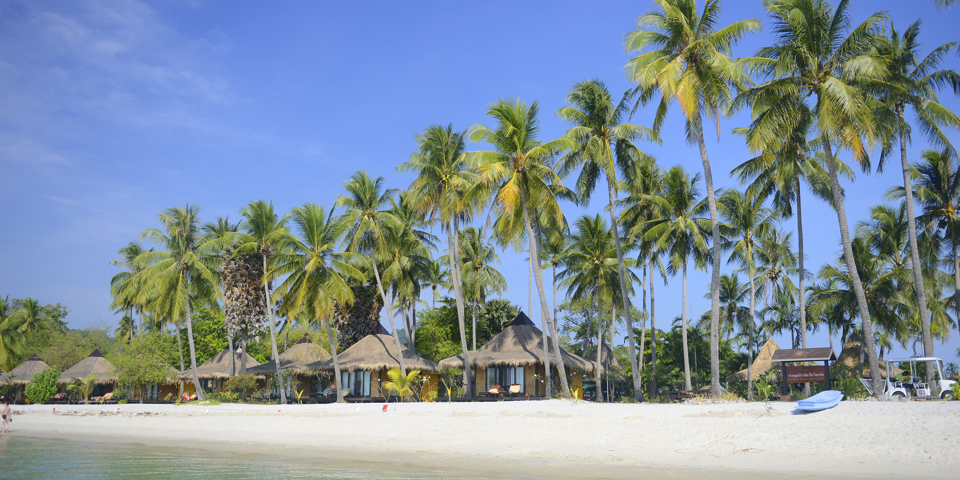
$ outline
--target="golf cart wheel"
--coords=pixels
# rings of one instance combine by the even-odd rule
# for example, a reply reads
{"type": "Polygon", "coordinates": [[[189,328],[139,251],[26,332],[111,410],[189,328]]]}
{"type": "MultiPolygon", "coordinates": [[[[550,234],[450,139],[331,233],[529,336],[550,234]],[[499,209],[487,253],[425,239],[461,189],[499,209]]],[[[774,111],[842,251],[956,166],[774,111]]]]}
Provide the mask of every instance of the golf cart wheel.
{"type": "Polygon", "coordinates": [[[952,392],[950,391],[945,391],[941,396],[942,399],[946,401],[954,400],[955,398],[952,392]]]}
{"type": "Polygon", "coordinates": [[[893,395],[894,397],[905,398],[905,395],[901,392],[894,392],[893,395]]]}

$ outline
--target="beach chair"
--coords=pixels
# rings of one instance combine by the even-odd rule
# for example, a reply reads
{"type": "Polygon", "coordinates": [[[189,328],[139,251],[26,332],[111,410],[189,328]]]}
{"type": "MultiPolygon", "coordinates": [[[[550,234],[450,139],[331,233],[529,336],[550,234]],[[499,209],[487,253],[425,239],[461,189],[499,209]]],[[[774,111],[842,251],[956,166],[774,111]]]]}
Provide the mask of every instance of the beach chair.
{"type": "Polygon", "coordinates": [[[520,384],[512,384],[509,388],[509,395],[510,397],[519,396],[520,392],[521,386],[520,384]]]}
{"type": "Polygon", "coordinates": [[[489,394],[495,396],[502,396],[503,391],[501,385],[493,385],[488,391],[489,394]]]}

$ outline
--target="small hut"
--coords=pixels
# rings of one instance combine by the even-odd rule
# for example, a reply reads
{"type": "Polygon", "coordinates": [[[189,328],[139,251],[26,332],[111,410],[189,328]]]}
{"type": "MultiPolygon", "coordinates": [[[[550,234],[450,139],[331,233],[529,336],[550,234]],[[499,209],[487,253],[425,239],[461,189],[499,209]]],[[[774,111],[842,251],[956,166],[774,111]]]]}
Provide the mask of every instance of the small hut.
{"type": "Polygon", "coordinates": [[[34,354],[30,358],[0,377],[0,385],[5,384],[17,386],[15,397],[18,401],[22,397],[24,387],[33,379],[35,375],[51,367],[34,354]]]}
{"type": "Polygon", "coordinates": [[[72,367],[62,373],[58,380],[59,384],[68,384],[80,381],[84,381],[91,376],[95,376],[95,385],[91,396],[98,397],[103,396],[113,391],[116,386],[118,379],[114,371],[114,367],[102,354],[99,349],[95,349],[91,354],[72,367]]]}
{"type": "MultiPolygon", "coordinates": [[[[528,396],[544,395],[545,389],[541,387],[539,379],[545,376],[543,353],[543,334],[524,313],[520,312],[512,322],[483,346],[474,352],[467,352],[474,371],[475,392],[486,392],[494,385],[508,386],[519,383],[521,395],[528,396]]],[[[592,373],[595,369],[595,363],[561,349],[561,357],[565,366],[568,371],[579,370],[592,373]]],[[[459,355],[441,360],[440,367],[463,368],[463,355],[459,355]]],[[[556,368],[553,355],[553,339],[547,339],[551,364],[556,368]]]]}
{"type": "MultiPolygon", "coordinates": [[[[607,401],[612,401],[613,393],[617,389],[616,387],[623,379],[625,370],[612,349],[607,343],[603,343],[600,350],[601,382],[601,386],[598,386],[598,392],[605,389],[607,401]]],[[[596,364],[596,350],[586,352],[588,353],[583,358],[596,364]]]]}
{"type": "MultiPolygon", "coordinates": [[[[223,381],[231,376],[230,348],[228,347],[197,367],[198,377],[206,391],[216,391],[220,389],[223,381]]],[[[248,374],[250,368],[261,364],[245,352],[233,352],[237,375],[244,373],[244,365],[248,374]]],[[[191,395],[197,390],[193,384],[192,368],[188,368],[178,374],[176,378],[186,382],[183,389],[184,395],[191,395]]],[[[259,379],[265,378],[263,374],[253,374],[259,379]]]]}
{"type": "MultiPolygon", "coordinates": [[[[311,383],[314,378],[312,369],[307,368],[308,364],[324,361],[331,358],[331,354],[319,345],[313,343],[308,336],[304,336],[295,344],[279,355],[281,370],[291,370],[296,379],[294,391],[316,392],[320,389],[320,385],[312,386],[311,383]]],[[[247,373],[262,375],[276,374],[276,362],[272,360],[263,364],[247,369],[247,373]]]]}
{"type": "MultiPolygon", "coordinates": [[[[835,365],[845,367],[851,372],[856,373],[858,364],[862,366],[861,376],[867,378],[870,376],[869,365],[866,355],[865,349],[863,349],[861,338],[855,333],[850,335],[843,347],[835,365]],[[861,364],[860,359],[861,350],[865,356],[861,364]]],[[[880,373],[882,378],[887,378],[886,363],[881,361],[879,364],[880,373]]],[[[903,370],[892,366],[891,370],[894,375],[901,374],[903,370]]],[[[849,373],[842,374],[840,375],[849,375],[849,373]]]]}
{"type": "MultiPolygon", "coordinates": [[[[386,371],[400,366],[397,357],[395,339],[389,334],[369,334],[337,356],[341,372],[342,388],[349,389],[349,396],[365,396],[382,397],[389,393],[381,389],[382,383],[390,381],[386,371]]],[[[418,370],[429,378],[424,389],[428,391],[435,389],[438,384],[437,372],[441,369],[437,363],[420,357],[409,347],[401,346],[401,350],[407,371],[418,370]]],[[[305,370],[312,372],[334,372],[334,367],[332,359],[306,365],[305,370]]]]}
{"type": "MultiPolygon", "coordinates": [[[[773,364],[772,359],[775,352],[781,348],[776,343],[771,336],[765,343],[755,358],[752,367],[752,378],[755,382],[758,377],[769,371],[773,368],[773,364]]],[[[747,381],[747,369],[743,369],[727,377],[727,382],[736,381],[747,381]]]]}

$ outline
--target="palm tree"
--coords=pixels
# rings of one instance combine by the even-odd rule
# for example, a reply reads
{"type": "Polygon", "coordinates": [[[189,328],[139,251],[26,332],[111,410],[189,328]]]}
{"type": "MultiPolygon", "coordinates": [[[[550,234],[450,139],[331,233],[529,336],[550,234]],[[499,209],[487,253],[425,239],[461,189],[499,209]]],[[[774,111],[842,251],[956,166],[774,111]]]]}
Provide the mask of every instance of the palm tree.
{"type": "MultiPolygon", "coordinates": [[[[765,237],[775,225],[776,216],[750,189],[742,193],[734,189],[724,191],[718,202],[722,219],[728,227],[724,233],[724,249],[732,252],[727,263],[736,261],[748,272],[750,296],[749,312],[747,377],[748,381],[748,399],[753,400],[753,376],[752,378],[754,320],[756,316],[755,253],[758,247],[759,239],[765,237]]],[[[723,277],[721,277],[721,296],[723,296],[723,277]]]]}
{"type": "MultiPolygon", "coordinates": [[[[905,110],[908,105],[913,108],[917,124],[934,147],[953,149],[941,125],[960,128],[960,118],[939,102],[935,91],[948,83],[960,88],[960,76],[954,70],[938,70],[943,57],[958,44],[953,42],[940,45],[924,58],[920,60],[919,49],[920,20],[916,20],[900,37],[891,22],[889,36],[885,37],[879,52],[888,62],[888,76],[884,79],[881,99],[896,113],[898,134],[906,209],[908,233],[916,299],[919,310],[924,355],[931,356],[935,353],[918,249],[910,166],[907,159],[908,127],[904,119],[905,110]]],[[[933,382],[933,367],[927,368],[927,382],[933,382]]]]}
{"type": "Polygon", "coordinates": [[[18,330],[24,334],[38,331],[49,324],[48,319],[43,310],[43,305],[31,297],[21,301],[19,308],[12,316],[15,317],[19,325],[18,330]]]}
{"type": "Polygon", "coordinates": [[[797,274],[797,260],[792,250],[792,232],[775,229],[768,229],[765,235],[759,239],[760,246],[756,251],[757,262],[758,266],[757,278],[760,282],[756,289],[764,298],[765,308],[769,307],[777,298],[777,294],[782,290],[791,295],[795,295],[798,290],[792,282],[791,276],[797,274]]]}
{"type": "Polygon", "coordinates": [[[441,259],[434,259],[429,264],[427,269],[424,273],[423,281],[430,285],[432,291],[431,300],[431,309],[435,309],[435,302],[440,296],[439,291],[439,287],[446,284],[448,280],[449,271],[444,268],[441,259]]]}
{"type": "Polygon", "coordinates": [[[384,177],[371,178],[365,171],[357,171],[344,185],[348,195],[340,195],[335,204],[346,209],[340,220],[348,225],[348,231],[344,239],[344,245],[347,251],[371,254],[370,264],[374,273],[379,293],[384,302],[396,349],[401,370],[406,371],[402,353],[402,349],[393,315],[393,306],[385,292],[378,264],[387,245],[388,228],[400,229],[399,222],[386,208],[396,194],[396,190],[390,189],[384,190],[384,177]]]}
{"type": "MultiPolygon", "coordinates": [[[[565,228],[551,228],[544,232],[542,243],[542,254],[547,260],[542,267],[549,265],[552,271],[552,280],[553,318],[557,318],[557,267],[563,264],[569,251],[570,245],[570,239],[565,228]]],[[[550,359],[548,353],[547,328],[542,331],[543,341],[543,354],[545,362],[545,398],[552,398],[552,373],[550,367],[550,359]]]]}
{"type": "Polygon", "coordinates": [[[588,203],[591,195],[601,174],[606,178],[608,194],[608,212],[610,216],[613,240],[617,251],[619,284],[627,326],[635,399],[642,400],[640,379],[629,299],[627,294],[626,273],[620,239],[619,225],[615,202],[619,185],[617,170],[625,177],[634,172],[633,158],[647,158],[633,142],[642,138],[655,139],[655,135],[651,129],[623,122],[629,111],[629,91],[615,106],[611,94],[600,80],[589,80],[577,83],[566,99],[572,106],[562,107],[558,112],[560,117],[574,125],[564,135],[576,144],[561,162],[561,174],[574,168],[582,167],[577,182],[577,192],[581,203],[588,203]]]}
{"type": "MultiPolygon", "coordinates": [[[[412,171],[418,176],[409,187],[418,208],[428,213],[431,220],[439,220],[442,231],[446,231],[448,248],[448,270],[456,302],[463,360],[463,382],[467,392],[472,392],[473,388],[465,325],[465,302],[461,275],[460,256],[458,251],[459,225],[469,221],[481,203],[482,193],[478,190],[475,197],[469,194],[471,187],[476,184],[477,177],[468,167],[465,151],[465,133],[454,131],[452,124],[445,127],[435,125],[428,128],[416,138],[418,151],[412,154],[409,161],[399,166],[397,171],[412,171]]],[[[441,280],[438,274],[437,283],[441,280]]]]}
{"type": "MultiPolygon", "coordinates": [[[[705,264],[705,257],[709,242],[706,237],[709,220],[702,217],[707,207],[706,203],[701,199],[701,193],[697,185],[701,179],[698,173],[691,179],[682,167],[674,166],[664,176],[664,187],[660,196],[649,195],[645,200],[657,206],[660,212],[658,216],[646,221],[643,226],[644,235],[647,239],[655,242],[658,249],[670,255],[669,270],[672,275],[679,269],[682,273],[682,331],[685,389],[692,390],[687,341],[687,270],[689,258],[693,257],[697,266],[705,264]]],[[[711,318],[711,330],[719,324],[711,318]]]]}
{"type": "MultiPolygon", "coordinates": [[[[652,129],[659,134],[670,102],[676,100],[685,116],[689,141],[698,143],[703,166],[713,245],[711,288],[711,396],[720,396],[718,327],[719,317],[719,287],[721,252],[721,239],[712,172],[707,152],[702,124],[704,115],[717,117],[726,113],[733,99],[729,88],[743,89],[749,80],[738,63],[730,59],[732,47],[746,34],[760,30],[760,22],[756,20],[742,20],[721,28],[716,28],[721,9],[719,0],[705,0],[702,12],[697,12],[696,0],[657,0],[656,4],[661,10],[645,13],[638,21],[639,29],[629,33],[625,38],[626,49],[631,52],[640,52],[648,48],[652,49],[633,58],[627,64],[628,74],[638,85],[639,102],[645,104],[659,91],[661,95],[652,129]]],[[[719,138],[719,122],[716,130],[719,138]]]]}
{"type": "Polygon", "coordinates": [[[25,349],[26,345],[24,336],[20,329],[20,321],[10,313],[11,303],[8,296],[0,299],[0,367],[6,372],[12,370],[15,356],[21,354],[25,349]]]}
{"type": "MultiPolygon", "coordinates": [[[[240,211],[245,220],[244,226],[247,231],[238,237],[240,244],[237,249],[237,254],[258,254],[261,258],[264,274],[262,282],[267,309],[268,323],[271,338],[272,358],[277,360],[279,356],[276,340],[276,327],[274,317],[274,301],[270,293],[270,284],[274,278],[269,275],[270,270],[268,264],[271,256],[277,251],[283,248],[289,240],[290,235],[286,227],[286,223],[289,218],[289,214],[281,217],[275,213],[272,201],[257,200],[251,203],[240,211]]],[[[286,394],[280,367],[280,362],[276,360],[276,371],[279,388],[281,404],[286,404],[286,394]]]]}
{"type": "Polygon", "coordinates": [[[134,334],[135,326],[133,318],[127,315],[124,315],[119,322],[119,326],[114,331],[115,337],[124,339],[131,342],[134,338],[134,334]]]}
{"type": "Polygon", "coordinates": [[[765,4],[777,37],[777,44],[762,49],[751,62],[760,74],[770,79],[742,94],[737,100],[737,106],[752,105],[755,119],[747,137],[748,146],[757,150],[763,147],[769,138],[788,136],[804,116],[797,109],[798,103],[812,102],[809,106],[814,118],[813,125],[822,145],[830,180],[833,205],[838,217],[845,259],[859,308],[875,391],[881,395],[880,374],[870,315],[863,292],[863,286],[857,274],[843,199],[834,156],[834,140],[839,149],[849,149],[864,169],[870,168],[867,152],[884,138],[886,123],[877,116],[885,113],[879,101],[869,95],[860,85],[870,79],[881,79],[885,73],[881,59],[874,55],[880,45],[878,25],[885,17],[881,14],[874,14],[847,34],[850,23],[849,1],[842,0],[835,10],[824,0],[772,0],[765,4]]]}
{"type": "MultiPolygon", "coordinates": [[[[235,350],[235,339],[242,328],[239,324],[241,315],[236,314],[245,307],[252,307],[257,315],[257,324],[262,317],[261,306],[265,307],[267,303],[247,298],[235,298],[234,293],[245,293],[249,290],[242,288],[236,288],[236,280],[248,280],[250,270],[243,268],[237,268],[241,262],[246,262],[250,260],[250,256],[230,258],[235,250],[241,222],[231,223],[228,217],[217,217],[214,221],[204,224],[202,228],[206,239],[213,244],[221,244],[219,251],[213,255],[218,255],[221,263],[220,275],[220,290],[224,293],[223,306],[227,335],[228,345],[231,352],[235,350]]],[[[236,375],[236,355],[230,355],[230,376],[236,375]]],[[[255,281],[259,282],[261,278],[257,277],[255,281]]],[[[245,363],[245,356],[240,362],[245,363]]],[[[261,268],[259,272],[262,276],[263,272],[261,268]]]]}
{"type": "MultiPolygon", "coordinates": [[[[960,169],[955,162],[955,152],[948,150],[941,151],[927,150],[922,153],[924,162],[914,165],[913,176],[916,181],[913,186],[916,198],[923,208],[923,213],[917,218],[930,237],[943,229],[947,240],[952,247],[952,261],[954,269],[954,300],[955,315],[960,325],[960,258],[957,253],[960,248],[960,169]]],[[[894,196],[903,196],[899,187],[890,193],[894,196]]]]}
{"type": "Polygon", "coordinates": [[[111,278],[111,294],[114,299],[112,306],[125,310],[128,315],[132,317],[133,309],[137,309],[139,324],[137,329],[141,334],[144,328],[143,321],[143,302],[138,301],[139,283],[142,279],[136,276],[143,269],[143,265],[139,265],[136,261],[137,257],[143,252],[142,246],[137,242],[131,242],[126,246],[121,248],[118,252],[122,258],[118,260],[111,260],[110,265],[119,267],[124,270],[111,278]]]}
{"type": "Polygon", "coordinates": [[[280,310],[289,318],[295,318],[302,312],[307,313],[309,317],[322,322],[326,329],[333,361],[338,404],[343,402],[343,393],[336,341],[330,322],[335,304],[351,304],[354,299],[353,291],[344,278],[362,279],[365,275],[353,265],[358,260],[355,253],[336,251],[337,245],[342,239],[348,226],[334,218],[333,208],[328,214],[322,206],[309,203],[293,209],[290,220],[297,226],[298,235],[291,238],[288,247],[277,253],[272,276],[285,277],[284,281],[276,288],[282,299],[280,310]]]}
{"type": "Polygon", "coordinates": [[[483,230],[470,227],[460,232],[460,252],[462,259],[462,277],[470,293],[472,308],[472,350],[476,351],[477,308],[485,302],[486,295],[492,293],[500,293],[506,289],[506,281],[502,274],[492,266],[500,261],[495,249],[485,238],[483,230]]]}
{"type": "Polygon", "coordinates": [[[137,258],[136,263],[147,265],[141,273],[144,277],[144,297],[153,298],[152,310],[169,318],[182,318],[186,321],[192,376],[199,400],[206,400],[198,377],[196,355],[192,325],[191,300],[211,301],[219,296],[216,264],[209,254],[210,246],[201,242],[199,215],[199,207],[188,205],[183,208],[172,207],[157,216],[163,229],[148,229],[141,233],[141,237],[158,245],[162,250],[142,252],[137,258]]]}
{"type": "MultiPolygon", "coordinates": [[[[539,235],[534,230],[531,214],[535,212],[559,221],[563,216],[557,200],[558,189],[562,189],[560,178],[548,164],[551,158],[572,146],[572,142],[564,138],[542,143],[537,140],[539,131],[538,102],[528,105],[519,101],[511,102],[500,100],[488,109],[488,115],[498,122],[495,130],[481,124],[471,127],[470,140],[487,142],[494,147],[495,151],[477,151],[472,153],[482,187],[494,187],[493,207],[505,217],[521,215],[529,245],[530,259],[540,259],[539,235]]],[[[535,282],[540,299],[542,315],[554,339],[553,346],[555,360],[560,372],[562,395],[568,399],[570,393],[560,354],[558,331],[552,319],[543,283],[542,269],[539,261],[531,260],[535,282]]]]}

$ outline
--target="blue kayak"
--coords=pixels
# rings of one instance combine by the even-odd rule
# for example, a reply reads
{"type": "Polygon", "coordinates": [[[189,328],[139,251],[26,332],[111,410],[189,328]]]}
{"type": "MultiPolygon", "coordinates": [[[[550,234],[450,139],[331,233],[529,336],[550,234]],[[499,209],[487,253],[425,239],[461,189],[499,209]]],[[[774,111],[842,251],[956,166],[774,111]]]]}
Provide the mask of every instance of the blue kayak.
{"type": "Polygon", "coordinates": [[[842,400],[844,396],[840,391],[828,390],[798,402],[797,408],[801,410],[810,411],[818,411],[828,409],[834,407],[842,400]]]}

